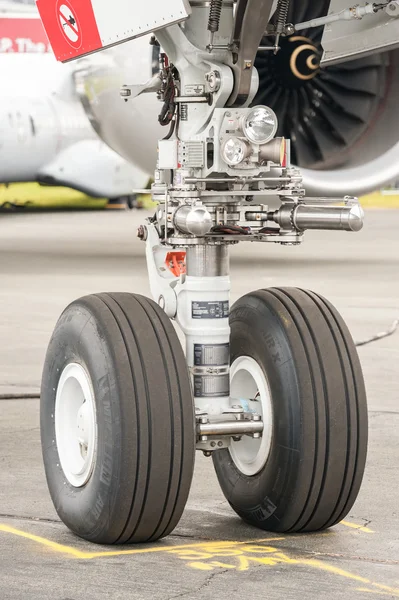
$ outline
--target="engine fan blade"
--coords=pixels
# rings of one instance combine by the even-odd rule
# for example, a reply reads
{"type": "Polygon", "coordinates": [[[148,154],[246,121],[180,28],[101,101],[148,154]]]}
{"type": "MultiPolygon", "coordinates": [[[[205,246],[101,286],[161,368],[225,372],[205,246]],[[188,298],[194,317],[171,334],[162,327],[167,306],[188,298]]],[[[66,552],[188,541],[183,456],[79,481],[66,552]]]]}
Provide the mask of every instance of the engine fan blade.
{"type": "MultiPolygon", "coordinates": [[[[280,51],[275,55],[270,52],[259,52],[255,64],[259,73],[260,87],[252,105],[265,104],[273,108],[279,119],[278,134],[291,139],[292,157],[299,166],[320,168],[341,162],[341,158],[365,132],[379,107],[387,86],[389,63],[386,55],[378,54],[333,66],[320,69],[318,63],[322,55],[321,40],[323,28],[319,27],[280,40],[280,51]]],[[[330,0],[303,0],[296,2],[291,0],[288,16],[288,22],[295,23],[326,15],[329,8],[330,0]]],[[[264,43],[270,43],[270,38],[265,38],[264,43]]]]}
{"type": "Polygon", "coordinates": [[[379,78],[378,73],[374,70],[363,73],[363,71],[356,71],[352,72],[344,71],[338,71],[332,72],[326,70],[323,75],[323,81],[332,85],[355,93],[359,92],[363,94],[368,94],[372,96],[375,96],[378,89],[379,78]]]}

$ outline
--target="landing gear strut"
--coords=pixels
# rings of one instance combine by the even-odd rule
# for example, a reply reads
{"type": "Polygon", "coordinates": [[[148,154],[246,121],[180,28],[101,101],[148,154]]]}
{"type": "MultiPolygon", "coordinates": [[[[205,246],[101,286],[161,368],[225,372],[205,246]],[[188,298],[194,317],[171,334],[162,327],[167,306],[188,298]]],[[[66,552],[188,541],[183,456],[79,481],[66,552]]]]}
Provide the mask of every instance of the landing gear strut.
{"type": "MultiPolygon", "coordinates": [[[[44,460],[50,493],[61,519],[77,534],[98,544],[152,541],[170,533],[178,522],[186,502],[192,477],[194,448],[212,457],[221,488],[233,509],[247,522],[272,531],[313,531],[334,525],[346,515],[356,499],[364,470],[367,442],[367,408],[362,373],[352,338],[337,311],[323,298],[309,291],[287,288],[256,291],[241,298],[230,310],[229,246],[245,241],[298,245],[306,229],[337,229],[356,232],[362,225],[363,214],[357,199],[306,199],[300,172],[290,164],[290,144],[283,138],[276,138],[277,117],[268,106],[248,107],[257,90],[258,79],[253,64],[259,42],[270,18],[271,0],[246,3],[234,12],[231,0],[217,2],[220,16],[209,37],[203,19],[208,4],[195,1],[184,28],[174,24],[156,33],[162,49],[160,78],[136,89],[137,94],[156,89],[164,105],[159,119],[170,131],[159,143],[159,157],[152,194],[158,204],[155,214],[137,233],[146,244],[146,256],[153,300],[130,294],[102,294],[85,297],[71,304],[60,317],[48,350],[42,382],[41,425],[44,460]],[[185,358],[170,319],[178,324],[186,339],[185,358]],[[271,212],[266,204],[268,196],[279,196],[282,207],[271,212]]],[[[123,98],[131,97],[134,86],[123,87],[123,98]]]]}

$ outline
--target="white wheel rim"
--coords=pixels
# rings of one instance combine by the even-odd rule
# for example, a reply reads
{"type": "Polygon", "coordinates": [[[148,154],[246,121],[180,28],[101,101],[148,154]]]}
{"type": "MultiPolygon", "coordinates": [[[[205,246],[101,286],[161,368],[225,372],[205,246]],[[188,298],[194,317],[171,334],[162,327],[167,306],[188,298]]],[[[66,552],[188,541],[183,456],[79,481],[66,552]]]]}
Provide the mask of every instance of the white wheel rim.
{"type": "Polygon", "coordinates": [[[86,484],[90,477],[94,467],[97,451],[97,427],[95,402],[90,377],[82,366],[76,363],[70,363],[64,369],[61,375],[56,393],[55,412],[55,427],[57,448],[62,469],[69,483],[75,487],[81,487],[86,484]]]}
{"type": "Polygon", "coordinates": [[[271,445],[273,429],[273,415],[270,389],[263,371],[258,363],[252,357],[242,356],[237,358],[231,366],[230,373],[231,388],[230,393],[234,403],[242,405],[245,412],[253,412],[261,414],[264,427],[261,438],[255,439],[246,435],[236,442],[232,440],[229,450],[234,463],[243,474],[250,476],[257,474],[265,465],[269,456],[271,445]]]}

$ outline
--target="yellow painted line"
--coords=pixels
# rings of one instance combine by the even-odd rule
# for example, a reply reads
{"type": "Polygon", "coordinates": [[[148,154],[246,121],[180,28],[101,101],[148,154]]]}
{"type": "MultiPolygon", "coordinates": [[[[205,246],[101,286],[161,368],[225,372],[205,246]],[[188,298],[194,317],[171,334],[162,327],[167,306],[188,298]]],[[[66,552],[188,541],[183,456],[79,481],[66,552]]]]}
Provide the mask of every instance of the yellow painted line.
{"type": "Polygon", "coordinates": [[[102,551],[98,552],[85,552],[72,547],[60,544],[43,537],[28,533],[24,531],[6,525],[0,524],[0,531],[28,539],[51,549],[59,553],[67,554],[82,559],[90,559],[100,557],[143,554],[151,553],[168,552],[190,548],[210,548],[221,549],[233,546],[283,540],[283,537],[261,539],[242,541],[210,541],[197,543],[158,547],[154,547],[129,550],[102,551]]]}
{"type": "Polygon", "coordinates": [[[313,559],[299,559],[298,564],[311,566],[317,569],[326,571],[342,577],[363,583],[368,584],[372,584],[372,582],[368,579],[350,572],[321,561],[313,559]]]}
{"type": "Polygon", "coordinates": [[[59,553],[67,554],[75,557],[76,558],[85,558],[85,553],[71,547],[60,544],[39,536],[25,532],[7,525],[0,524],[0,531],[28,539],[42,545],[47,547],[59,553]]]}
{"type": "Polygon", "coordinates": [[[386,592],[378,591],[374,589],[372,589],[360,587],[361,588],[357,588],[357,591],[372,593],[372,594],[377,595],[390,596],[392,599],[392,595],[391,592],[386,592]]]}
{"type": "Polygon", "coordinates": [[[283,537],[279,537],[277,538],[269,538],[258,540],[250,540],[238,542],[239,541],[211,541],[189,544],[177,545],[165,547],[154,547],[141,549],[129,550],[99,552],[87,553],[86,554],[85,558],[94,558],[108,556],[106,557],[112,556],[129,555],[151,553],[167,552],[171,553],[177,550],[184,550],[188,548],[212,548],[220,550],[233,546],[274,541],[280,541],[286,539],[283,537]]]}
{"type": "MultiPolygon", "coordinates": [[[[383,590],[391,595],[391,597],[395,597],[399,598],[399,588],[395,588],[378,583],[363,577],[318,560],[306,559],[305,560],[299,559],[298,564],[311,566],[316,568],[351,580],[360,582],[369,586],[383,590]]],[[[374,589],[372,593],[381,593],[374,589]]]]}
{"type": "MultiPolygon", "coordinates": [[[[381,595],[388,595],[399,599],[399,589],[375,582],[362,576],[358,575],[317,559],[293,558],[275,548],[265,546],[263,551],[269,555],[265,557],[256,555],[263,549],[257,545],[267,542],[286,540],[285,537],[268,538],[242,541],[210,541],[169,546],[159,546],[130,550],[121,550],[97,552],[85,552],[15,528],[4,524],[0,524],[0,531],[21,537],[32,541],[56,552],[68,555],[78,559],[89,559],[107,556],[136,555],[152,553],[176,553],[191,548],[207,550],[215,556],[219,553],[220,557],[224,556],[223,552],[238,546],[242,547],[245,554],[245,546],[248,546],[248,554],[238,556],[239,566],[232,565],[227,562],[212,561],[208,563],[199,561],[185,563],[190,567],[209,571],[215,568],[235,568],[240,571],[247,571],[252,563],[263,564],[267,566],[274,566],[280,564],[309,566],[364,585],[364,591],[381,595]]],[[[228,554],[224,554],[227,559],[228,554]]]]}
{"type": "Polygon", "coordinates": [[[365,526],[358,524],[346,521],[344,521],[344,520],[339,523],[347,527],[366,533],[371,534],[375,533],[373,530],[365,526]]]}

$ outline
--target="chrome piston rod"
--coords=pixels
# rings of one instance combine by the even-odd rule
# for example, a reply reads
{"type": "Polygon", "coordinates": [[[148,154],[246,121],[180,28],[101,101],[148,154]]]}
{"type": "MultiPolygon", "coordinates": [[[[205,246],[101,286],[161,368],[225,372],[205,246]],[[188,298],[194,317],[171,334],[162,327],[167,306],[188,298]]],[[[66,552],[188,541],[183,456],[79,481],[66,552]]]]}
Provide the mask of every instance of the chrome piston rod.
{"type": "Polygon", "coordinates": [[[209,423],[201,423],[197,424],[197,433],[200,435],[210,436],[211,435],[219,436],[228,435],[239,435],[259,433],[263,431],[264,426],[262,421],[248,421],[250,420],[238,421],[234,420],[234,421],[217,422],[209,423]]]}
{"type": "Polygon", "coordinates": [[[361,230],[363,226],[364,213],[362,208],[358,203],[345,206],[327,206],[302,204],[292,205],[284,205],[272,214],[271,218],[284,229],[302,231],[310,229],[317,230],[340,230],[356,232],[361,230]]]}

